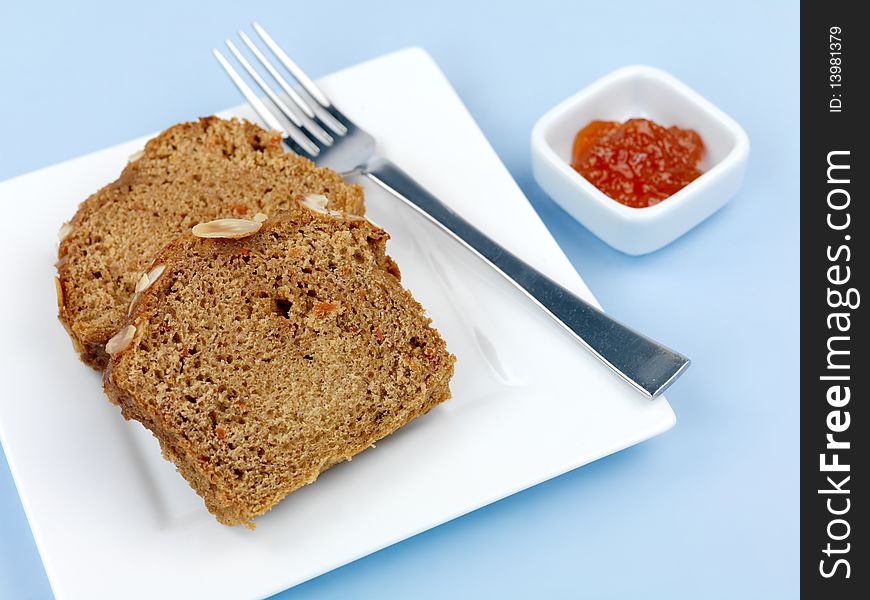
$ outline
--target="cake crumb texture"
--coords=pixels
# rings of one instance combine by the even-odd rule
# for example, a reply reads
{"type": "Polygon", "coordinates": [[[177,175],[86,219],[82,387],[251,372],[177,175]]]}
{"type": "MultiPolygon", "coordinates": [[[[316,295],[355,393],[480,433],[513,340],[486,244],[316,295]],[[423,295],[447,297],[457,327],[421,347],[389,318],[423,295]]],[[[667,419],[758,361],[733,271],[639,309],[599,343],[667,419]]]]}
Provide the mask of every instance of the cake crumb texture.
{"type": "Polygon", "coordinates": [[[126,418],[140,421],[157,436],[165,457],[173,463],[221,523],[247,526],[291,492],[315,480],[326,468],[348,459],[450,397],[449,385],[455,360],[419,305],[400,283],[394,264],[385,253],[387,234],[364,219],[344,219],[296,210],[269,217],[257,233],[241,239],[201,239],[187,233],[168,245],[152,262],[165,267],[159,277],[138,297],[130,313],[111,333],[132,324],[136,329],[132,343],[112,357],[104,376],[104,387],[126,418]]]}

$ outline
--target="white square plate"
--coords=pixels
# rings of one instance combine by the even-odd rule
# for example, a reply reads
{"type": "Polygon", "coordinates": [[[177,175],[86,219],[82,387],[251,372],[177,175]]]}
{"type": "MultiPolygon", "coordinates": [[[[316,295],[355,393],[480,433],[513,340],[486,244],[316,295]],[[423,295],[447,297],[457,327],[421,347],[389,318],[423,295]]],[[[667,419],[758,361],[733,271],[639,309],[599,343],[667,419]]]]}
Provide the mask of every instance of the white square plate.
{"type": "MultiPolygon", "coordinates": [[[[462,248],[394,200],[372,189],[366,190],[370,215],[393,235],[387,249],[402,267],[403,281],[428,310],[458,361],[451,400],[348,463],[340,464],[257,520],[257,531],[221,526],[206,512],[200,500],[161,456],[155,440],[136,422],[124,422],[102,394],[98,374],[79,363],[56,316],[53,268],[58,227],[87,195],[118,176],[129,155],[142,146],[144,138],[0,183],[0,202],[17,216],[0,224],[0,278],[5,282],[0,304],[3,325],[0,352],[4,389],[0,402],[0,437],[56,597],[61,598],[260,597],[275,593],[458,516],[667,430],[676,420],[666,400],[647,401],[603,367],[521,296],[462,248]]],[[[323,80],[325,89],[350,117],[378,137],[382,151],[491,236],[582,297],[595,302],[431,58],[420,49],[409,49],[340,72],[323,80]]],[[[241,107],[225,114],[251,116],[241,107]]]]}

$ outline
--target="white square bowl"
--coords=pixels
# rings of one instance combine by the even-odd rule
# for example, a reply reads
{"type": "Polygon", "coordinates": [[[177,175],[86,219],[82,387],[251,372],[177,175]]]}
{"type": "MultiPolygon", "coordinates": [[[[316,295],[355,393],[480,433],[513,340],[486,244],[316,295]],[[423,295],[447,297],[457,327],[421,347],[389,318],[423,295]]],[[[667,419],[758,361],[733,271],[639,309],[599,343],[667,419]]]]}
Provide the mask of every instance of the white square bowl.
{"type": "Polygon", "coordinates": [[[621,68],[590,85],[547,112],[534,126],[531,139],[533,173],[538,184],[567,212],[609,245],[627,254],[638,255],[652,252],[668,244],[711,215],[735,195],[742,183],[749,151],[749,140],[744,130],[733,120],[707,100],[674,77],[656,68],[639,65],[621,68]],[[623,121],[637,117],[650,119],[662,125],[693,129],[699,133],[706,148],[700,167],[704,174],[664,201],[646,208],[630,208],[608,197],[570,166],[572,144],[577,131],[593,120],[623,121]]]}

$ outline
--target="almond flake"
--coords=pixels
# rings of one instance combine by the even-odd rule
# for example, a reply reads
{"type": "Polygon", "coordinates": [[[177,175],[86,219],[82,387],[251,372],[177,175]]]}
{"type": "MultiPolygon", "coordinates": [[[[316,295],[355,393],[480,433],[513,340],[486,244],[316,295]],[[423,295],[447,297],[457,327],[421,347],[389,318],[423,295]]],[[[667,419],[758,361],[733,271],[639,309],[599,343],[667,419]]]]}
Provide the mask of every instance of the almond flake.
{"type": "Polygon", "coordinates": [[[202,238],[214,238],[237,239],[243,238],[255,234],[261,227],[262,223],[256,221],[245,219],[220,219],[198,224],[192,228],[192,233],[196,236],[202,238]]]}
{"type": "Polygon", "coordinates": [[[62,224],[59,230],[58,237],[61,242],[72,232],[73,228],[70,222],[66,222],[62,224]]]}
{"type": "Polygon", "coordinates": [[[165,265],[159,264],[151,269],[148,273],[143,273],[137,282],[134,290],[134,294],[128,309],[128,317],[132,312],[133,306],[138,299],[141,293],[143,292],[158,279],[165,269],[165,265]]]}
{"type": "Polygon", "coordinates": [[[57,302],[59,312],[63,310],[64,304],[64,298],[63,289],[60,281],[58,277],[54,278],[56,290],[57,302]]]}
{"type": "Polygon", "coordinates": [[[136,292],[133,296],[131,300],[128,309],[127,314],[128,318],[132,314],[134,306],[136,302],[140,296],[140,293],[136,292]]]}
{"type": "Polygon", "coordinates": [[[140,293],[150,285],[150,281],[147,273],[143,273],[140,277],[133,291],[137,294],[140,293]]]}
{"type": "Polygon", "coordinates": [[[127,325],[121,329],[118,333],[109,340],[106,345],[106,352],[110,355],[115,355],[129,348],[136,332],[136,327],[132,325],[127,325]]]}
{"type": "Polygon", "coordinates": [[[328,197],[322,194],[305,194],[302,203],[306,206],[313,209],[319,208],[322,209],[326,209],[328,202],[328,197]]]}
{"type": "MultiPolygon", "coordinates": [[[[313,212],[329,216],[337,219],[352,218],[344,214],[343,212],[326,208],[327,207],[328,199],[325,195],[319,194],[305,194],[301,203],[301,204],[313,212]]],[[[354,218],[359,219],[359,217],[354,218]]]]}
{"type": "Polygon", "coordinates": [[[165,270],[165,265],[159,264],[151,269],[148,274],[149,282],[149,286],[155,282],[165,270]]]}

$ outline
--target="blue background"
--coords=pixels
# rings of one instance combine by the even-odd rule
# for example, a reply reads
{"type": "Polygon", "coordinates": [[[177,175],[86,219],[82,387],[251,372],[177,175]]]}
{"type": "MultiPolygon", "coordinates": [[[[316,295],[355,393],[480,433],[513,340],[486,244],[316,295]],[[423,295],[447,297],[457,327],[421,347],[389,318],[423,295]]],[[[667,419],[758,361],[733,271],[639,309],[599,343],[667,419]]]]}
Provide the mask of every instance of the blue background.
{"type": "MultiPolygon", "coordinates": [[[[440,1],[434,2],[212,2],[201,4],[153,0],[128,4],[2,2],[0,10],[0,180],[148,133],[241,102],[208,51],[256,18],[315,76],[412,44],[431,52],[579,272],[611,313],[694,358],[694,365],[668,395],[678,416],[678,427],[665,435],[494,504],[283,593],[281,598],[518,597],[661,598],[789,598],[798,596],[799,144],[799,18],[797,2],[501,2],[440,1]],[[529,135],[534,121],[554,104],[616,67],[641,62],[669,70],[734,117],[748,132],[753,147],[744,188],[727,207],[675,243],[647,257],[626,257],[603,244],[554,204],[536,185],[530,172],[529,135]]],[[[49,586],[4,458],[0,456],[0,598],[50,597],[49,586]]],[[[28,206],[6,207],[21,214],[28,206]]]]}

